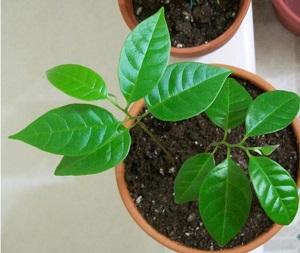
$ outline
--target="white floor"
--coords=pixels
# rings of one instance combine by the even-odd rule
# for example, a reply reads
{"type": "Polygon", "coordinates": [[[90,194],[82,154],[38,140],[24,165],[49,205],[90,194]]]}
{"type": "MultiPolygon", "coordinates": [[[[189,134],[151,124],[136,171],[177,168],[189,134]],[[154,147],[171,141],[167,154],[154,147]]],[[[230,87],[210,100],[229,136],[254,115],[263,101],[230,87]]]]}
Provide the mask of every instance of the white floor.
{"type": "MultiPolygon", "coordinates": [[[[51,108],[78,101],[60,93],[48,83],[45,77],[45,71],[53,66],[64,63],[76,63],[86,65],[102,74],[111,89],[110,91],[121,98],[116,72],[120,48],[129,31],[122,19],[116,1],[76,0],[27,1],[9,0],[2,0],[2,156],[2,253],[94,253],[98,252],[117,253],[144,253],[165,252],[164,248],[151,239],[132,221],[122,204],[115,184],[114,171],[108,171],[100,175],[81,177],[54,177],[53,172],[60,158],[42,152],[20,142],[8,140],[7,136],[16,132],[51,108]]],[[[273,15],[269,0],[254,0],[253,5],[256,51],[256,72],[279,88],[300,92],[300,40],[282,28],[273,15]]],[[[299,242],[296,237],[300,230],[300,218],[293,225],[285,229],[264,248],[265,252],[273,252],[277,249],[284,249],[277,252],[295,253],[299,251],[299,242]]],[[[252,58],[246,63],[230,58],[227,63],[255,70],[255,64],[252,58]]],[[[207,62],[226,61],[219,53],[210,58],[201,58],[207,62]]],[[[251,39],[247,50],[253,51],[251,39]]],[[[124,116],[115,111],[120,119],[124,116]]],[[[251,38],[252,31],[250,26],[249,34],[251,38]]]]}

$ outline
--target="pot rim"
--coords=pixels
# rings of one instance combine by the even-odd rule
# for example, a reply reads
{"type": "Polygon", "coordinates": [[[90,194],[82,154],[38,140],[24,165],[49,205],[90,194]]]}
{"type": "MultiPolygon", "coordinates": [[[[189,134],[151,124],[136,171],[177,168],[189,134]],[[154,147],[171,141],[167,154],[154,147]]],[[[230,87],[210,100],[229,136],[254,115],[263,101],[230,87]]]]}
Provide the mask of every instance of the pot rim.
{"type": "Polygon", "coordinates": [[[284,0],[272,0],[272,4],[275,11],[275,13],[279,21],[291,32],[299,36],[300,36],[300,16],[299,16],[291,10],[289,6],[286,4],[284,0]]]}
{"type": "Polygon", "coordinates": [[[272,1],[278,11],[280,9],[283,13],[283,15],[287,15],[288,16],[295,22],[299,24],[300,24],[300,17],[295,14],[285,2],[284,0],[272,0],[272,1]]]}
{"type": "MultiPolygon", "coordinates": [[[[221,250],[211,251],[201,250],[193,248],[190,248],[165,236],[161,234],[152,227],[149,224],[142,216],[139,212],[132,198],[131,197],[125,181],[125,164],[123,162],[116,166],[115,172],[117,184],[121,197],[128,212],[138,225],[149,235],[154,239],[166,247],[171,248],[169,249],[183,253],[239,253],[248,252],[262,245],[273,237],[284,226],[275,224],[266,232],[262,234],[248,244],[238,246],[234,248],[221,250]]],[[[257,75],[237,67],[221,64],[211,64],[213,65],[231,69],[233,71],[232,76],[239,77],[249,81],[256,86],[266,91],[276,90],[274,89],[276,88],[257,75]]],[[[298,142],[298,147],[300,151],[300,121],[298,117],[291,123],[298,142]]],[[[137,115],[145,104],[144,100],[140,100],[134,104],[130,111],[132,115],[137,115]]],[[[300,160],[299,162],[297,180],[297,185],[300,189],[300,160]]],[[[128,122],[126,126],[127,127],[134,122],[128,122]]]]}
{"type": "MultiPolygon", "coordinates": [[[[222,34],[208,43],[197,46],[192,47],[184,48],[171,47],[171,55],[178,57],[192,57],[204,55],[212,52],[223,46],[225,44],[233,37],[239,28],[245,17],[248,11],[251,1],[252,0],[241,0],[240,4],[240,8],[235,19],[230,27],[222,34]]],[[[132,30],[138,23],[133,12],[133,7],[132,0],[118,0],[119,7],[123,18],[128,27],[132,30]]]]}

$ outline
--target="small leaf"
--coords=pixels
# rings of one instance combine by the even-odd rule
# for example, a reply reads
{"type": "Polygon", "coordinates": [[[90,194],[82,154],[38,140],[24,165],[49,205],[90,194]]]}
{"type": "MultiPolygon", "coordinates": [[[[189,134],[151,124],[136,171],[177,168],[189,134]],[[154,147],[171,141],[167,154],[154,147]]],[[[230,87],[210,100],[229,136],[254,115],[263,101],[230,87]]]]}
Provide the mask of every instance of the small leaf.
{"type": "Polygon", "coordinates": [[[297,212],[299,203],[298,192],[296,184],[287,171],[277,163],[269,158],[265,157],[259,157],[251,156],[249,163],[249,171],[252,182],[257,196],[263,208],[267,214],[274,222],[282,225],[286,225],[291,223],[295,216],[297,212]]]}
{"type": "Polygon", "coordinates": [[[210,171],[204,180],[204,181],[200,190],[199,201],[199,210],[205,226],[208,231],[216,240],[220,246],[223,246],[237,234],[244,225],[249,215],[251,206],[251,191],[249,182],[245,174],[240,167],[238,167],[229,157],[227,159],[210,171]]]}
{"type": "Polygon", "coordinates": [[[129,104],[142,98],[148,94],[158,82],[162,76],[169,61],[171,44],[167,25],[164,16],[164,11],[162,7],[157,13],[140,23],[130,34],[125,43],[121,52],[118,71],[121,90],[126,99],[129,104]]]}
{"type": "Polygon", "coordinates": [[[106,99],[108,95],[105,82],[97,73],[90,69],[83,66],[71,64],[64,64],[51,69],[46,72],[48,80],[57,88],[68,95],[76,98],[88,101],[100,100],[101,99],[106,99]]]}
{"type": "Polygon", "coordinates": [[[263,155],[267,156],[272,154],[279,146],[280,145],[268,145],[270,146],[257,147],[253,148],[253,152],[254,151],[259,154],[262,155],[263,155]]]}
{"type": "Polygon", "coordinates": [[[55,175],[63,176],[74,175],[86,175],[99,173],[111,168],[115,166],[125,159],[128,154],[130,148],[131,142],[131,138],[128,129],[123,126],[121,124],[117,132],[117,135],[112,138],[104,145],[94,152],[86,155],[80,156],[65,156],[60,163],[55,171],[55,175]]]}
{"type": "Polygon", "coordinates": [[[205,177],[210,170],[215,167],[214,159],[212,155],[203,153],[192,157],[185,162],[180,169],[176,177],[174,186],[175,196],[175,202],[180,204],[198,199],[201,185],[205,177]]]}
{"type": "Polygon", "coordinates": [[[89,153],[98,149],[115,134],[120,124],[121,124],[111,113],[104,109],[93,105],[83,104],[71,104],[50,111],[46,113],[33,122],[20,132],[10,137],[12,139],[16,139],[22,141],[45,151],[56,154],[71,156],[81,155],[89,153]]]}
{"type": "Polygon", "coordinates": [[[252,101],[252,99],[250,95],[236,80],[232,78],[228,78],[225,82],[219,94],[213,103],[206,111],[209,118],[218,126],[225,130],[232,129],[240,125],[245,121],[247,110],[252,101]]]}
{"type": "Polygon", "coordinates": [[[275,132],[284,128],[292,122],[296,116],[299,110],[299,96],[292,92],[276,90],[276,91],[267,92],[262,94],[255,99],[250,106],[247,113],[246,120],[246,133],[247,137],[256,136],[275,132]]]}
{"type": "Polygon", "coordinates": [[[260,155],[263,155],[263,153],[262,153],[260,148],[262,147],[256,147],[252,149],[253,151],[260,155]]]}
{"type": "Polygon", "coordinates": [[[226,78],[230,75],[231,71],[226,69],[194,62],[180,62],[168,66],[162,78],[158,84],[146,98],[146,103],[149,110],[157,119],[168,121],[176,121],[186,119],[191,117],[197,115],[207,109],[215,99],[220,91],[224,83],[226,78]]]}

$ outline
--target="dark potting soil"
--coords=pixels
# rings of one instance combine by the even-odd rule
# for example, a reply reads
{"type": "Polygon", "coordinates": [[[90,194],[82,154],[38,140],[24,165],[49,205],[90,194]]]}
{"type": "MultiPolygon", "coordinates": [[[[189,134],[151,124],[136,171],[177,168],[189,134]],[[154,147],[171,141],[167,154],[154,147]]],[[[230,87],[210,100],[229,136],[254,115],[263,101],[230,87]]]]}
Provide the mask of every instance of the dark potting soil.
{"type": "Polygon", "coordinates": [[[133,0],[134,12],[138,21],[140,22],[157,12],[163,6],[165,10],[165,16],[168,26],[171,38],[172,47],[191,47],[200,45],[209,42],[224,33],[232,24],[239,10],[240,0],[194,0],[194,4],[192,8],[190,8],[190,0],[175,0],[177,1],[169,0],[133,0]]]}
{"type": "MultiPolygon", "coordinates": [[[[162,234],[189,247],[205,250],[216,250],[221,249],[207,231],[204,226],[198,211],[198,201],[179,205],[174,202],[174,180],[179,169],[184,161],[198,153],[203,152],[212,140],[221,140],[223,136],[223,130],[213,125],[203,112],[198,116],[190,119],[174,123],[160,121],[149,115],[142,120],[151,131],[167,148],[175,160],[175,165],[171,164],[166,155],[138,125],[131,130],[132,145],[129,155],[125,161],[126,167],[126,179],[130,193],[139,211],[149,224],[162,234]]],[[[296,180],[298,164],[298,149],[292,127],[288,126],[287,128],[276,133],[248,139],[246,145],[258,146],[281,144],[269,157],[281,164],[296,180]]],[[[266,216],[252,188],[253,197],[251,213],[244,227],[223,249],[229,248],[248,243],[269,229],[274,223],[266,216]]],[[[249,178],[247,168],[248,158],[242,151],[234,150],[231,157],[245,172],[249,178]]],[[[244,125],[231,131],[229,138],[229,143],[238,143],[243,137],[245,132],[244,125]]],[[[250,93],[253,98],[262,92],[245,81],[238,80],[250,93]]],[[[226,151],[219,150],[215,157],[216,163],[223,161],[226,155],[226,151]]]]}

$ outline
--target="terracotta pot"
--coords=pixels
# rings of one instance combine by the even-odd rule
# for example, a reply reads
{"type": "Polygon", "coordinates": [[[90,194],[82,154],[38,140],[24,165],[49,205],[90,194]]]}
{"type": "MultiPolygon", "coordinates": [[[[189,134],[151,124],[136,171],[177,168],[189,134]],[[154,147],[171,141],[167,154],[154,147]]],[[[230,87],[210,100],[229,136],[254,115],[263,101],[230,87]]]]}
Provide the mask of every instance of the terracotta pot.
{"type": "Polygon", "coordinates": [[[288,30],[296,35],[300,36],[300,1],[298,0],[272,0],[272,2],[275,12],[276,15],[279,20],[288,30]]]}
{"type": "MultiPolygon", "coordinates": [[[[153,238],[163,245],[177,252],[184,253],[212,253],[216,252],[221,253],[239,253],[248,252],[262,245],[274,236],[282,227],[281,225],[274,224],[268,232],[262,234],[254,240],[248,244],[239,246],[235,248],[218,251],[206,251],[189,248],[177,242],[173,241],[165,236],[161,234],[148,224],[146,220],[142,216],[139,212],[134,202],[129,193],[125,179],[125,164],[121,162],[116,168],[116,178],[119,191],[122,199],[128,211],[132,217],[141,228],[153,238]]],[[[215,64],[215,65],[231,69],[233,72],[232,76],[241,78],[249,81],[254,85],[263,90],[268,91],[275,90],[275,88],[267,82],[258,76],[242,69],[226,65],[215,64]]],[[[292,124],[294,132],[298,141],[298,146],[300,151],[300,121],[297,117],[292,124]]],[[[143,100],[141,100],[134,104],[130,112],[133,115],[137,115],[144,106],[145,104],[143,100]]],[[[297,185],[300,189],[300,164],[299,164],[297,180],[297,185]]],[[[127,127],[134,123],[132,122],[127,122],[127,127]]]]}
{"type": "MultiPolygon", "coordinates": [[[[207,54],[216,50],[222,46],[230,40],[234,35],[237,31],[241,24],[244,18],[247,13],[251,0],[241,0],[240,9],[232,25],[221,35],[215,39],[205,44],[193,47],[185,48],[181,48],[171,47],[171,55],[179,57],[191,57],[203,55],[207,54]]],[[[133,9],[133,5],[132,0],[118,0],[119,5],[122,16],[128,27],[132,30],[138,23],[134,14],[133,9]]]]}

